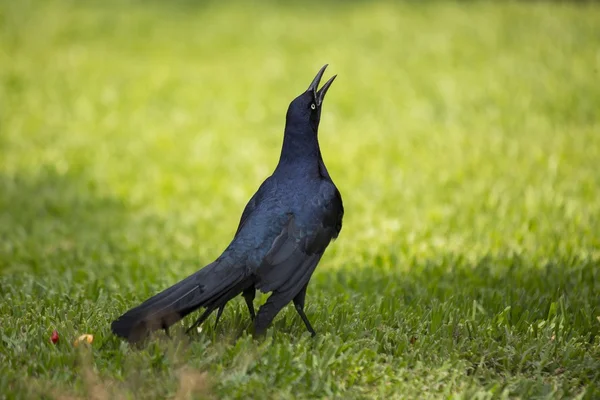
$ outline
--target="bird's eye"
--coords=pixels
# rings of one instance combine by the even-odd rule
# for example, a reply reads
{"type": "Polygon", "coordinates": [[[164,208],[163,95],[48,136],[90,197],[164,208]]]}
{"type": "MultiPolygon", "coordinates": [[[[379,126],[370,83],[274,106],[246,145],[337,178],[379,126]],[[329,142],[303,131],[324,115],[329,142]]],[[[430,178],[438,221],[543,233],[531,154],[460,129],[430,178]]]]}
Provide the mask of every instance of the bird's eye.
{"type": "Polygon", "coordinates": [[[315,110],[316,106],[314,103],[311,103],[311,106],[310,106],[312,110],[315,110]]]}

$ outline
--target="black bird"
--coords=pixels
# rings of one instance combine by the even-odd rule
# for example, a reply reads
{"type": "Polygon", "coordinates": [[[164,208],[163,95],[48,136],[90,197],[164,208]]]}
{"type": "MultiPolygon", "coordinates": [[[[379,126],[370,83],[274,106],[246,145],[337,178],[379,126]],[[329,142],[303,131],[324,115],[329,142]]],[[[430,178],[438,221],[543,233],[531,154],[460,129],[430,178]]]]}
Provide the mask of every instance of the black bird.
{"type": "Polygon", "coordinates": [[[319,91],[319,84],[327,65],[320,69],[307,90],[292,101],[287,112],[283,143],[279,162],[272,175],[264,181],[245,207],[234,238],[219,258],[195,273],[125,313],[112,323],[112,332],[133,342],[140,340],[153,330],[165,329],[200,307],[207,309],[192,328],[203,322],[214,310],[218,309],[217,322],[227,302],[240,294],[244,297],[254,324],[255,335],[262,335],[280,310],[292,300],[309,333],[314,336],[315,332],[304,312],[305,297],[309,280],[328,245],[341,232],[344,210],[340,193],[334,184],[323,161],[318,140],[318,130],[324,97],[336,76],[329,79],[319,91]],[[253,304],[256,289],[271,295],[255,316],[253,304]]]}

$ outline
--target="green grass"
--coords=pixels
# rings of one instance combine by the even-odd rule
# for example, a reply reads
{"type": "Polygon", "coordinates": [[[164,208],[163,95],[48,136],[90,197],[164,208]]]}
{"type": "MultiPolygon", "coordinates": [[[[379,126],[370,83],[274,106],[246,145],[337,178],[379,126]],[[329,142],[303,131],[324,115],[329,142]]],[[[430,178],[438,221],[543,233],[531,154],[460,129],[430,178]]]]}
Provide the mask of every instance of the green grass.
{"type": "Polygon", "coordinates": [[[596,5],[547,3],[309,3],[301,7],[272,2],[251,5],[183,2],[1,2],[0,20],[0,398],[92,396],[96,398],[198,396],[233,398],[599,398],[600,385],[600,8],[596,5]],[[242,299],[230,302],[216,331],[211,318],[192,340],[167,340],[159,333],[143,349],[132,348],[110,334],[109,323],[120,313],[213,260],[231,239],[246,201],[278,161],[286,107],[326,61],[338,76],[326,99],[320,135],[323,154],[346,204],[343,232],[324,257],[310,284],[306,312],[320,335],[311,339],[291,306],[282,311],[263,341],[246,332],[249,321],[242,299]],[[72,341],[83,332],[96,336],[89,352],[73,348],[72,341]],[[48,341],[53,328],[62,336],[57,346],[48,341]]]}

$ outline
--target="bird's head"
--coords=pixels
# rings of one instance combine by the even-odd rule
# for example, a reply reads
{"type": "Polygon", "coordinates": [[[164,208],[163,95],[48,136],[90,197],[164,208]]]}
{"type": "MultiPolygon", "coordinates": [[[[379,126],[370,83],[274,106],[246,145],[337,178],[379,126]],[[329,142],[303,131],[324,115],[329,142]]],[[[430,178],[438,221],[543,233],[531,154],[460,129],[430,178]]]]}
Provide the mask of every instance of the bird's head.
{"type": "Polygon", "coordinates": [[[319,71],[306,91],[301,94],[292,101],[289,106],[286,118],[289,125],[304,125],[309,124],[314,132],[317,133],[320,119],[322,103],[327,92],[337,75],[332,76],[319,90],[318,87],[321,79],[328,65],[326,63],[319,71]]]}

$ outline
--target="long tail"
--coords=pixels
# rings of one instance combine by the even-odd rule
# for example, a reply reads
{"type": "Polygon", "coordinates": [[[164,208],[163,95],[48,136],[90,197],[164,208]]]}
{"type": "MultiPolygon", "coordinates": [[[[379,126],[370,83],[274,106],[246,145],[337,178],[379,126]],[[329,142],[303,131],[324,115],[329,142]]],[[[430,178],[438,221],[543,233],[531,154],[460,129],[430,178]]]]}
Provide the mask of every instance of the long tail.
{"type": "Polygon", "coordinates": [[[244,268],[232,265],[221,260],[217,260],[169,288],[148,299],[140,305],[128,311],[113,322],[111,326],[113,333],[132,342],[140,340],[152,331],[167,328],[202,306],[214,310],[242,292],[250,284],[250,280],[245,276],[244,268]]]}

